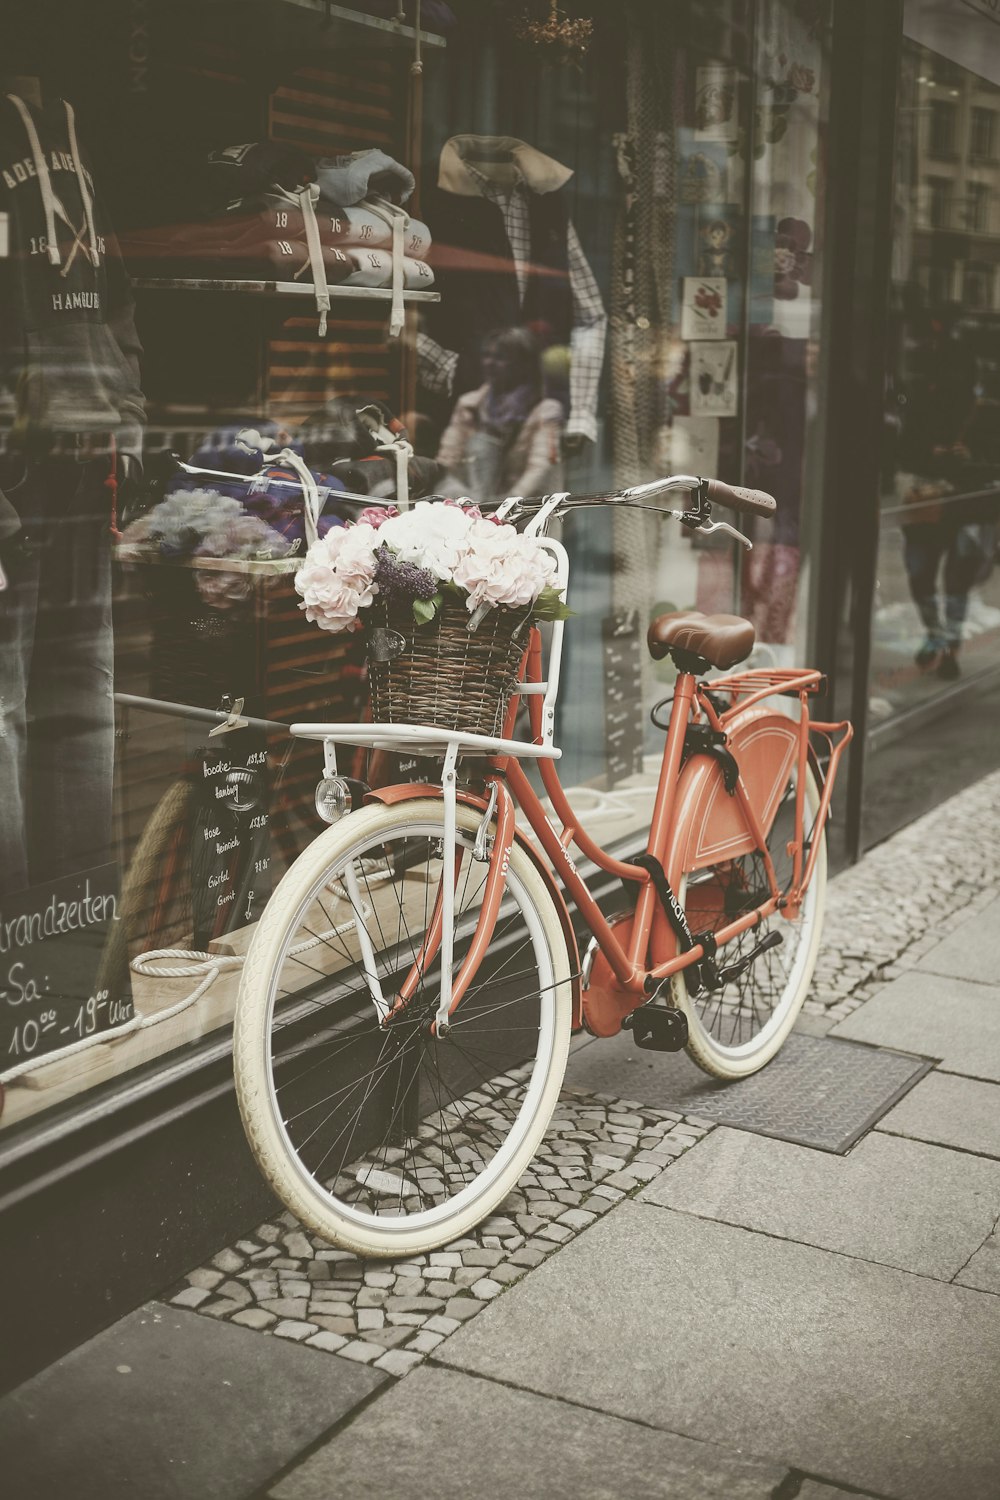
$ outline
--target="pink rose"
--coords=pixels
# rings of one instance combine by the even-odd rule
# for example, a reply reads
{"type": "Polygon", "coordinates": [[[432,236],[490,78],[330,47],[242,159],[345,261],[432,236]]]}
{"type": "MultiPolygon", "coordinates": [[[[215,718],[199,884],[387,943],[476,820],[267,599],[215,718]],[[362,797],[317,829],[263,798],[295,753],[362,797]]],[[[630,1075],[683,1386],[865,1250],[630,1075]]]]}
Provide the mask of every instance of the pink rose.
{"type": "Polygon", "coordinates": [[[467,607],[471,613],[481,605],[517,607],[533,604],[544,588],[554,582],[556,571],[555,558],[532,538],[523,536],[508,524],[492,525],[484,519],[473,525],[469,538],[470,546],[455,569],[454,580],[469,592],[467,607]]]}
{"type": "Polygon", "coordinates": [[[377,530],[385,521],[400,514],[398,508],[393,505],[369,507],[362,511],[358,518],[358,524],[366,524],[377,530]]]}
{"type": "Polygon", "coordinates": [[[376,529],[361,523],[354,527],[333,529],[311,547],[295,577],[295,588],[304,601],[301,607],[310,621],[329,631],[340,632],[356,628],[358,611],[371,605],[377,591],[374,581],[376,529]]]}
{"type": "Polygon", "coordinates": [[[504,524],[497,519],[496,513],[484,514],[478,505],[471,501],[470,497],[461,497],[457,499],[446,498],[443,503],[449,506],[456,506],[462,509],[465,515],[473,520],[484,520],[496,525],[504,524]]]}

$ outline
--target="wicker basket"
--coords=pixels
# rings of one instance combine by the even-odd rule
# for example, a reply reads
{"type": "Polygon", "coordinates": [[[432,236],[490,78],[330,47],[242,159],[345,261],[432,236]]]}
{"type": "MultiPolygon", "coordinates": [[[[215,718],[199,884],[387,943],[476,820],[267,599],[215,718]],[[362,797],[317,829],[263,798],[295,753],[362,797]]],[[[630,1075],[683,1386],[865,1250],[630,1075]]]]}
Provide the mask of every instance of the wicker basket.
{"type": "Polygon", "coordinates": [[[417,625],[410,604],[388,604],[377,598],[368,611],[369,677],[374,721],[384,723],[409,723],[490,736],[501,734],[509,698],[516,685],[527,636],[530,608],[491,610],[474,632],[469,629],[470,614],[460,600],[446,598],[432,623],[417,625]],[[387,659],[386,647],[398,648],[400,636],[404,645],[387,659]]]}

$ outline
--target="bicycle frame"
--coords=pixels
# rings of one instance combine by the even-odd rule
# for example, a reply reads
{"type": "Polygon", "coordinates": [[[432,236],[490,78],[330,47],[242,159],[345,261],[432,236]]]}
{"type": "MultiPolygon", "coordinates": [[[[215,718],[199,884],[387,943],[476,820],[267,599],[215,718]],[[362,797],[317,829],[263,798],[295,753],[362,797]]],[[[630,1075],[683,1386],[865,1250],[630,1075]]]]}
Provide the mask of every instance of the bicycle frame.
{"type": "MultiPolygon", "coordinates": [[[[434,1024],[442,1036],[489,948],[503,899],[511,848],[516,838],[542,863],[515,826],[514,808],[519,806],[550,865],[548,882],[574,944],[566,903],[551,873],[578,909],[608,967],[610,984],[584,989],[582,1020],[599,1035],[613,1035],[626,1015],[652,996],[665,980],[711,956],[697,934],[677,937],[687,927],[681,906],[668,916],[649,867],[614,858],[588,835],[571,808],[554,763],[560,754],[552,743],[562,637],[562,623],[553,627],[548,681],[543,679],[541,633],[533,627],[501,738],[493,738],[404,725],[292,725],[292,733],[325,741],[327,775],[336,773],[335,742],[423,753],[445,752],[441,789],[413,783],[375,790],[369,797],[384,804],[437,795],[444,800],[443,873],[442,878],[423,945],[391,1005],[378,993],[371,998],[388,1021],[412,999],[421,975],[441,952],[441,988],[434,1024]],[[482,808],[484,822],[476,850],[489,864],[475,932],[458,972],[453,974],[454,901],[461,860],[455,831],[457,800],[482,808]],[[603,914],[570,856],[571,844],[603,871],[638,888],[624,941],[603,914]],[[483,796],[458,792],[456,768],[460,752],[488,757],[483,796]],[[554,827],[520,763],[522,758],[538,759],[543,787],[561,827],[554,827]],[[527,698],[532,739],[526,743],[512,739],[520,699],[527,698]],[[496,832],[486,856],[486,830],[495,823],[496,832]]],[[[811,721],[807,700],[824,685],[821,673],[809,669],[747,670],[705,683],[683,670],[676,682],[645,852],[663,872],[672,894],[685,870],[754,850],[763,852],[769,891],[766,901],[713,933],[712,953],[777,911],[794,921],[814,870],[819,846],[814,837],[807,851],[804,824],[804,788],[813,732],[828,738],[830,755],[813,832],[824,828],[840,759],[853,734],[850,722],[811,721]],[[797,773],[791,884],[781,891],[765,842],[780,798],[790,782],[793,764],[797,773]],[[701,721],[724,736],[736,754],[739,773],[731,796],[724,791],[722,772],[715,761],[696,753],[685,759],[688,725],[701,721]],[[798,698],[799,719],[760,710],[758,705],[777,694],[798,698]],[[718,698],[729,695],[730,707],[719,709],[718,698]]],[[[547,542],[565,568],[567,559],[559,543],[547,542]]]]}

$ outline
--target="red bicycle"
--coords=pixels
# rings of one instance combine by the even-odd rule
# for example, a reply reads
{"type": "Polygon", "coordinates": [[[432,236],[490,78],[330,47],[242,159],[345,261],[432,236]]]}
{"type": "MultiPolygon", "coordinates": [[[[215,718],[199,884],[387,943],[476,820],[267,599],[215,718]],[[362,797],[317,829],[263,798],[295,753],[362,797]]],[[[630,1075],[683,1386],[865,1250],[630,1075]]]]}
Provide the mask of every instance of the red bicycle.
{"type": "MultiPolygon", "coordinates": [[[[502,1201],[531,1161],[557,1103],[573,1028],[608,1037],[628,1027],[641,1047],[686,1050],[703,1069],[720,1079],[738,1079],[766,1065],[789,1033],[810,984],[821,934],[826,876],[825,830],[833,781],[852,726],[811,720],[809,708],[824,679],[812,669],[729,671],[752,652],[754,627],[738,617],[687,612],[656,618],[648,632],[649,650],[677,668],[659,775],[644,853],[622,860],[599,848],[573,812],[558,778],[553,738],[564,625],[553,625],[544,665],[541,635],[533,628],[502,735],[495,738],[412,724],[298,724],[291,732],[325,744],[324,805],[350,806],[348,784],[335,773],[337,744],[442,758],[441,784],[406,783],[367,792],[362,805],[324,832],[286,872],[261,918],[245,964],[235,1027],[236,1082],[245,1128],[259,1164],[281,1199],[313,1231],[358,1254],[399,1256],[421,1252],[464,1234],[502,1201]],[[572,846],[622,883],[622,908],[608,915],[593,898],[569,853],[572,846]],[[535,759],[557,828],[522,765],[535,759]],[[513,738],[519,700],[530,711],[531,741],[513,738]],[[582,959],[567,896],[590,937],[582,959]],[[814,737],[829,751],[822,774],[814,737]]],[[[505,516],[531,516],[527,528],[541,538],[551,518],[578,504],[642,505],[674,490],[694,492],[687,509],[665,511],[690,530],[739,532],[710,518],[713,501],[765,516],[775,509],[772,497],[691,476],[678,476],[614,494],[505,502],[505,516]]],[[[547,539],[566,587],[569,561],[560,543],[547,539]]]]}

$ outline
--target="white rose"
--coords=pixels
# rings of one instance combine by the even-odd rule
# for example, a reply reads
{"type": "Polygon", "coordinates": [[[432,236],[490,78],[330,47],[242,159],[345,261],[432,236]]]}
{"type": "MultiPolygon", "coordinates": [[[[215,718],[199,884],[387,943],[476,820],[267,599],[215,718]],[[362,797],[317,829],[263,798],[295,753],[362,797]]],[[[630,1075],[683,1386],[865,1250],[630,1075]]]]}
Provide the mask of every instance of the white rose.
{"type": "Polygon", "coordinates": [[[460,507],[444,505],[439,502],[420,501],[407,512],[384,523],[378,531],[379,542],[385,542],[400,560],[412,563],[431,572],[439,579],[450,580],[467,543],[472,521],[460,507]]]}

